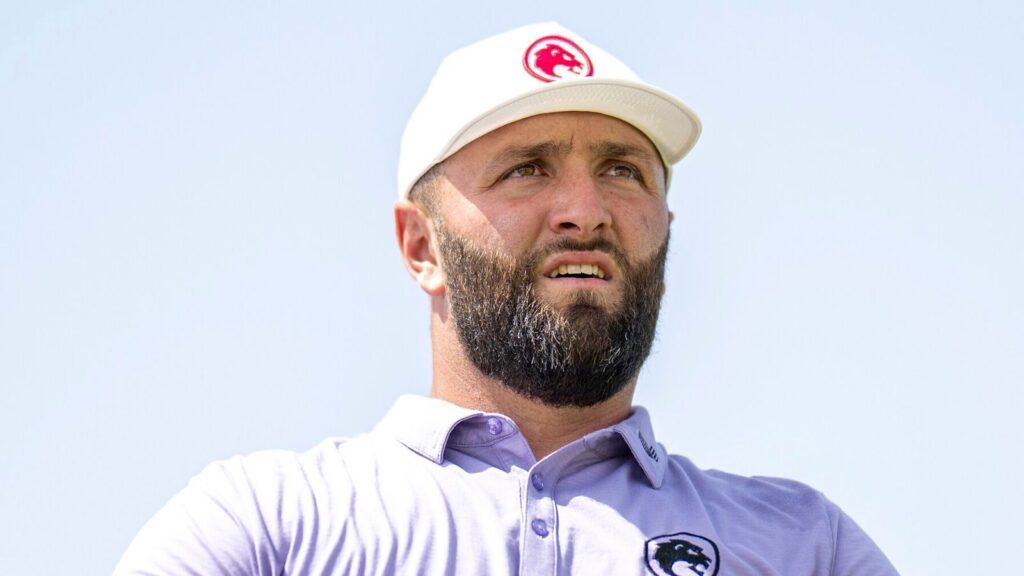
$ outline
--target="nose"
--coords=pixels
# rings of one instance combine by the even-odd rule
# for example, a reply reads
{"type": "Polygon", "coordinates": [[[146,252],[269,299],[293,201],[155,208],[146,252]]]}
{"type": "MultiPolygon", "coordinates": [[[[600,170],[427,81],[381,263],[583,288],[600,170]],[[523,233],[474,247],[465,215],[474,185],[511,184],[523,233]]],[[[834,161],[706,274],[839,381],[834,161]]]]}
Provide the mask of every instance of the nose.
{"type": "Polygon", "coordinates": [[[606,233],[612,224],[611,214],[608,209],[605,195],[595,177],[589,174],[578,173],[565,176],[557,192],[556,199],[549,216],[549,227],[557,234],[583,240],[606,233]]]}

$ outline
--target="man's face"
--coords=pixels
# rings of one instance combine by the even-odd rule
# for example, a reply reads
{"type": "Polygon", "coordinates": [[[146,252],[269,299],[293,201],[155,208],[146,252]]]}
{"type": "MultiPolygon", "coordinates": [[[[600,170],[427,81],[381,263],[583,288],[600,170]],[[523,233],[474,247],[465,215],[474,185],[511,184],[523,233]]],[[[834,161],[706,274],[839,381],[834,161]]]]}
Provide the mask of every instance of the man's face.
{"type": "Polygon", "coordinates": [[[592,113],[559,113],[528,118],[481,137],[447,160],[439,185],[435,224],[452,317],[466,353],[481,371],[521,393],[551,405],[593,406],[622,389],[636,374],[650,349],[661,297],[670,216],[666,205],[663,168],[656,150],[642,134],[623,121],[592,113]]]}

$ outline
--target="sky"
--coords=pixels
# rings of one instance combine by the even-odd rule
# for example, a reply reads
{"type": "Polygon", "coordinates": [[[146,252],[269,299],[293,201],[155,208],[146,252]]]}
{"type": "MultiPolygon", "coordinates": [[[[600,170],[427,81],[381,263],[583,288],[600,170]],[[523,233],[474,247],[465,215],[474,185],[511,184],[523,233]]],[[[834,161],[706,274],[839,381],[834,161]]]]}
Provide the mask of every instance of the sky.
{"type": "Polygon", "coordinates": [[[798,479],[825,493],[863,526],[903,574],[1001,573],[1021,538],[1024,351],[1023,112],[1024,9],[1012,2],[674,2],[634,4],[524,1],[515,3],[181,2],[0,2],[0,516],[0,560],[8,573],[108,573],[143,522],[209,462],[272,447],[303,451],[328,436],[351,436],[369,430],[400,394],[427,394],[430,368],[427,300],[403,269],[392,231],[397,151],[404,124],[445,53],[518,25],[554,19],[627,62],[641,77],[683,99],[703,120],[702,140],[675,170],[668,203],[675,213],[662,315],[654,351],[642,372],[635,403],[648,406],[660,443],[706,468],[798,479]]]}

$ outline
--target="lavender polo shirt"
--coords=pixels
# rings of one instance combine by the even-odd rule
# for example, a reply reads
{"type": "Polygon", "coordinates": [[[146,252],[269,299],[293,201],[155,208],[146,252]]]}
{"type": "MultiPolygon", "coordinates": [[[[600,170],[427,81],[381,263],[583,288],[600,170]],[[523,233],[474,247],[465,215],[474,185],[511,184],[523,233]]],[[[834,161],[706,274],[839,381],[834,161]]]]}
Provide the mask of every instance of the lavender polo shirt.
{"type": "Polygon", "coordinates": [[[270,450],[209,465],[146,524],[125,553],[114,574],[180,575],[185,574],[331,575],[442,574],[491,575],[514,574],[769,576],[838,575],[880,576],[898,574],[879,549],[853,521],[817,491],[791,480],[751,478],[698,469],[685,457],[670,455],[655,440],[646,410],[637,407],[629,419],[571,443],[537,462],[515,423],[503,415],[475,412],[435,399],[404,396],[371,433],[347,440],[331,439],[302,454],[270,450]]]}

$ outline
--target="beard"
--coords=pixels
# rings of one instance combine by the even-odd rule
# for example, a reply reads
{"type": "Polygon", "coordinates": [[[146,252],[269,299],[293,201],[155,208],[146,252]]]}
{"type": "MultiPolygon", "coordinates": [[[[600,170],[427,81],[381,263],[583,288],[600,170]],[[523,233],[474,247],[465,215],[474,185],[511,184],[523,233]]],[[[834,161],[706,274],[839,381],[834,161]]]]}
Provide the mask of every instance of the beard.
{"type": "Polygon", "coordinates": [[[617,246],[603,238],[583,242],[565,237],[519,258],[492,250],[486,250],[450,232],[439,219],[435,224],[439,249],[447,280],[447,295],[457,335],[469,359],[480,371],[516,393],[554,407],[587,407],[603,402],[622,390],[638,373],[650,351],[654,339],[663,287],[669,235],[650,259],[632,264],[617,246]],[[613,257],[621,272],[623,288],[621,302],[606,312],[597,294],[581,288],[563,310],[539,300],[536,289],[540,263],[551,254],[565,251],[602,251],[613,257]]]}

